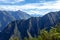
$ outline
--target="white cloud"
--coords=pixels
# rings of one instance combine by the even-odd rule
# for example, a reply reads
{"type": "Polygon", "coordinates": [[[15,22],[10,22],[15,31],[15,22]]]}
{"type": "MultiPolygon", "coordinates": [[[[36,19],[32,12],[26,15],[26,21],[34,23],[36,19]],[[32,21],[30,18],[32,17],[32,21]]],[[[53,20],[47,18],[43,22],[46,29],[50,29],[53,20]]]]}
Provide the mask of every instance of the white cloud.
{"type": "Polygon", "coordinates": [[[7,10],[14,11],[21,10],[27,12],[29,14],[34,14],[34,13],[38,14],[42,14],[43,15],[49,12],[54,11],[59,11],[60,9],[60,0],[58,0],[54,2],[47,2],[39,3],[35,3],[27,4],[19,6],[14,5],[10,6],[12,5],[0,5],[0,10],[7,10]]]}
{"type": "Polygon", "coordinates": [[[13,4],[18,2],[22,2],[26,0],[0,0],[0,2],[6,3],[10,3],[13,4]]]}
{"type": "Polygon", "coordinates": [[[15,2],[20,2],[25,0],[15,0],[15,2]]]}

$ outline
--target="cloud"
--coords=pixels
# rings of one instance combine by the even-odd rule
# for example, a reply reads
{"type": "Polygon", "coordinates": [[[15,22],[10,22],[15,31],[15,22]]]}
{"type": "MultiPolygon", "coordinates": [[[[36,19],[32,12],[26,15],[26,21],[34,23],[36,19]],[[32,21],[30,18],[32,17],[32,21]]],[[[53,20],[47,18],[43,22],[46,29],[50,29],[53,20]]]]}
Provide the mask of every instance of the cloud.
{"type": "Polygon", "coordinates": [[[60,0],[58,0],[53,2],[49,2],[37,3],[33,3],[21,5],[15,6],[17,5],[0,5],[0,10],[7,10],[14,11],[21,10],[28,13],[29,14],[35,14],[33,13],[38,14],[44,15],[49,12],[58,11],[60,10],[60,0]]]}
{"type": "Polygon", "coordinates": [[[13,4],[18,2],[22,2],[26,0],[0,0],[1,3],[9,3],[13,4]]]}

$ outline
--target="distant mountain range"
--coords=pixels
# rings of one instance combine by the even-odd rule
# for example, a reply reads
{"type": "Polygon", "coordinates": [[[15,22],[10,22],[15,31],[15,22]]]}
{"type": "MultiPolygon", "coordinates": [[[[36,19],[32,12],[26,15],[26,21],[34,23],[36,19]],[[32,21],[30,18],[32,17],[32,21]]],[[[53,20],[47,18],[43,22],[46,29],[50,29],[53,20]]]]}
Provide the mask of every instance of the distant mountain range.
{"type": "Polygon", "coordinates": [[[7,25],[8,24],[12,22],[13,21],[22,19],[21,20],[23,19],[25,20],[29,18],[31,18],[29,17],[31,16],[26,13],[19,10],[20,11],[0,11],[0,31],[4,29],[7,25]]]}
{"type": "MultiPolygon", "coordinates": [[[[39,17],[34,17],[34,16],[29,15],[24,12],[21,12],[21,11],[15,11],[15,12],[12,12],[12,11],[11,12],[9,11],[9,12],[6,12],[7,15],[9,15],[9,17],[7,16],[8,18],[6,23],[11,22],[5,27],[5,25],[3,25],[4,26],[4,29],[1,31],[1,33],[0,33],[0,39],[1,39],[1,37],[3,37],[2,40],[5,40],[5,39],[8,40],[14,33],[17,34],[17,33],[14,32],[15,27],[17,27],[17,29],[16,30],[20,31],[18,33],[20,32],[20,34],[17,35],[21,36],[21,38],[28,37],[29,35],[33,37],[36,36],[40,35],[38,34],[39,30],[43,29],[43,28],[46,28],[46,30],[49,30],[51,28],[51,26],[55,26],[56,24],[60,23],[60,11],[57,12],[51,12],[41,17],[39,16],[39,17]],[[14,21],[12,21],[12,18],[10,17],[13,16],[15,20],[14,21]],[[1,36],[2,34],[3,36],[1,36]],[[11,14],[9,15],[9,14],[11,14]],[[10,16],[10,15],[12,15],[10,16]],[[18,17],[18,16],[20,16],[18,17]],[[17,20],[17,19],[19,19],[17,20]],[[3,34],[5,34],[3,35],[3,34]],[[30,33],[30,34],[29,34],[30,33]],[[5,35],[5,36],[4,36],[5,35]],[[4,39],[3,39],[4,38],[4,39]]],[[[4,20],[6,20],[4,19],[4,20],[2,19],[2,17],[0,19],[2,23],[1,24],[5,23],[5,21],[4,20]],[[3,22],[2,21],[3,21],[3,22]]],[[[6,16],[4,16],[4,13],[0,11],[0,13],[2,15],[6,18],[6,16]]],[[[2,28],[1,26],[0,28],[2,28]]]]}

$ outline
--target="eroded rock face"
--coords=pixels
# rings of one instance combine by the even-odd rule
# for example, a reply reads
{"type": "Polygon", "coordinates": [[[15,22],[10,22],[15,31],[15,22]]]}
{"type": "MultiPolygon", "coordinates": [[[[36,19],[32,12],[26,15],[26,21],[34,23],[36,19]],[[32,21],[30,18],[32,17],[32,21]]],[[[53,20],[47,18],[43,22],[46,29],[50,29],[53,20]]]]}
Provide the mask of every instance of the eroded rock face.
{"type": "Polygon", "coordinates": [[[20,11],[0,11],[0,31],[2,31],[7,25],[13,21],[19,20],[23,20],[24,19],[25,20],[29,18],[30,18],[30,14],[29,16],[27,13],[20,11]]]}
{"type": "MultiPolygon", "coordinates": [[[[42,17],[32,17],[26,20],[17,20],[12,22],[10,24],[8,24],[6,28],[4,28],[4,30],[2,31],[2,33],[0,33],[0,34],[2,34],[3,36],[0,37],[0,38],[2,37],[2,38],[9,39],[12,35],[14,35],[14,29],[15,29],[17,23],[17,28],[20,33],[18,34],[23,39],[24,37],[29,37],[30,36],[34,37],[34,36],[38,36],[39,35],[38,32],[39,32],[39,30],[41,30],[41,29],[46,28],[47,30],[49,30],[51,26],[55,26],[56,24],[60,23],[60,12],[52,12],[47,14],[42,17]],[[3,34],[5,34],[3,35],[3,34]],[[16,23],[16,24],[15,24],[16,23]],[[4,35],[5,35],[5,36],[4,35]],[[7,36],[7,37],[6,36],[7,36]],[[6,37],[6,38],[5,37],[6,37]]],[[[15,34],[16,35],[16,34],[15,34]]]]}
{"type": "Polygon", "coordinates": [[[23,37],[28,37],[30,35],[27,35],[27,31],[32,35],[30,36],[34,36],[33,37],[38,35],[38,31],[40,26],[39,24],[41,19],[40,20],[40,16],[39,18],[37,17],[33,17],[29,19],[21,22],[18,24],[18,28],[21,33],[23,39],[23,37]]]}
{"type": "MultiPolygon", "coordinates": [[[[18,21],[14,21],[13,21],[7,25],[8,26],[4,28],[2,32],[0,32],[0,40],[8,40],[15,39],[16,38],[21,39],[20,35],[21,37],[20,32],[18,29],[18,25],[17,27],[18,21]]],[[[20,23],[22,21],[20,20],[19,20],[20,23]]]]}
{"type": "Polygon", "coordinates": [[[15,23],[15,22],[10,23],[12,24],[8,24],[8,26],[4,28],[2,32],[0,32],[0,40],[9,40],[9,39],[12,35],[14,33],[15,23]]]}
{"type": "Polygon", "coordinates": [[[0,11],[0,40],[9,40],[10,36],[14,33],[15,23],[16,20],[20,20],[18,21],[23,20],[28,20],[26,19],[30,18],[30,14],[29,16],[27,13],[20,11],[0,11]]]}
{"type": "Polygon", "coordinates": [[[60,11],[58,12],[51,12],[42,17],[42,22],[44,27],[46,27],[46,29],[50,29],[51,26],[55,26],[56,24],[60,23],[60,11]]]}
{"type": "Polygon", "coordinates": [[[39,30],[44,29],[42,28],[46,28],[48,30],[52,27],[50,26],[54,26],[59,23],[60,23],[60,15],[59,17],[60,13],[58,12],[53,12],[49,13],[45,15],[42,17],[31,17],[30,19],[20,22],[19,21],[18,28],[21,33],[21,36],[22,38],[27,37],[29,36],[27,32],[27,31],[32,35],[30,36],[34,36],[33,37],[38,35],[39,30]]]}

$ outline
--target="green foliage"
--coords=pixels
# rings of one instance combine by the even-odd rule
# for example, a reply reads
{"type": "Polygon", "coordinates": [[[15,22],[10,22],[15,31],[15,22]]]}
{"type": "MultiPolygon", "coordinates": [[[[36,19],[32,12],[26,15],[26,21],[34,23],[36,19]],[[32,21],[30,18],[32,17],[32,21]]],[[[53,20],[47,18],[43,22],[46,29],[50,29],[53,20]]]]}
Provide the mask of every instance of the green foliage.
{"type": "Polygon", "coordinates": [[[48,31],[50,32],[46,31],[46,29],[43,29],[39,31],[39,33],[38,37],[29,38],[25,38],[25,40],[60,40],[60,24],[59,24],[54,27],[50,27],[52,28],[48,31]]]}
{"type": "Polygon", "coordinates": [[[12,37],[8,40],[19,40],[19,38],[17,37],[12,37]]]}

